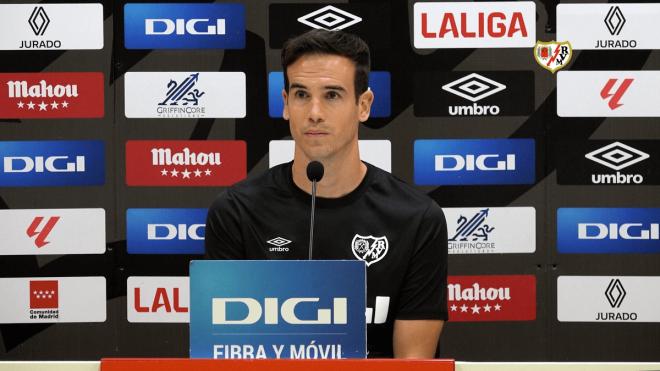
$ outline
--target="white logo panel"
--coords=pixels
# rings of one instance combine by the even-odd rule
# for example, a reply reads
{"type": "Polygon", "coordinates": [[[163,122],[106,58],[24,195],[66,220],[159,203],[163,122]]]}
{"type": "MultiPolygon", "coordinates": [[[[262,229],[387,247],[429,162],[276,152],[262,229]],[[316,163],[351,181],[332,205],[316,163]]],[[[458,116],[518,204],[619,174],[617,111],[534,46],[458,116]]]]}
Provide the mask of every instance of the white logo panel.
{"type": "Polygon", "coordinates": [[[557,40],[569,40],[573,48],[578,50],[621,49],[660,49],[660,40],[654,33],[648,31],[655,29],[657,21],[660,17],[660,4],[557,4],[557,40]]]}
{"type": "MultiPolygon", "coordinates": [[[[361,160],[373,165],[388,172],[391,172],[391,142],[388,140],[359,140],[358,142],[361,160]]],[[[269,168],[288,162],[292,161],[294,157],[295,144],[293,140],[272,140],[269,144],[269,168]]]]}
{"type": "Polygon", "coordinates": [[[127,318],[129,322],[189,323],[189,306],[190,300],[189,277],[156,277],[134,276],[127,279],[127,318]]]}
{"type": "Polygon", "coordinates": [[[440,2],[424,3],[418,2],[414,4],[414,47],[420,49],[451,48],[495,48],[518,47],[532,47],[536,41],[536,7],[533,1],[517,1],[515,2],[440,2]]]}
{"type": "Polygon", "coordinates": [[[501,253],[534,253],[536,249],[536,215],[534,207],[485,207],[481,208],[443,208],[447,222],[449,254],[478,254],[501,253]]]}
{"type": "Polygon", "coordinates": [[[246,78],[244,72],[126,72],[125,77],[125,115],[129,118],[241,118],[246,116],[246,78]]]}
{"type": "Polygon", "coordinates": [[[32,278],[0,278],[0,296],[3,300],[0,306],[0,323],[31,323],[104,322],[106,318],[106,277],[34,277],[32,278]]]}
{"type": "Polygon", "coordinates": [[[557,280],[557,317],[560,322],[660,322],[660,277],[652,277],[630,276],[625,277],[607,276],[559,276],[557,280]]]}
{"type": "Polygon", "coordinates": [[[93,209],[50,209],[0,210],[0,234],[4,242],[0,245],[0,255],[26,255],[103,254],[106,248],[105,210],[100,208],[93,209]]]}
{"type": "Polygon", "coordinates": [[[99,3],[91,3],[89,4],[0,4],[0,50],[50,50],[103,49],[103,6],[99,3]]]}
{"type": "Polygon", "coordinates": [[[660,105],[657,98],[660,90],[660,71],[559,71],[557,78],[557,112],[560,117],[660,117],[660,105]]]}

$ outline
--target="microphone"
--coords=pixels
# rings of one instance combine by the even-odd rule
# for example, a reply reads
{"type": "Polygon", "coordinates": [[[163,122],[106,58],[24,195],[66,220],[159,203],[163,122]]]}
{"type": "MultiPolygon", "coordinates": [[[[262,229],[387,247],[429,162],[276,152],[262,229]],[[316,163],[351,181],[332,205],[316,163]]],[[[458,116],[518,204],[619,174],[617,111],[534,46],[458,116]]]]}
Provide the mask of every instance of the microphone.
{"type": "Polygon", "coordinates": [[[307,167],[307,175],[308,179],[312,182],[312,194],[311,211],[310,226],[309,249],[309,255],[308,253],[309,260],[312,260],[313,239],[314,225],[315,206],[316,196],[316,190],[317,182],[323,178],[324,172],[324,166],[320,162],[316,161],[311,161],[307,167]]]}

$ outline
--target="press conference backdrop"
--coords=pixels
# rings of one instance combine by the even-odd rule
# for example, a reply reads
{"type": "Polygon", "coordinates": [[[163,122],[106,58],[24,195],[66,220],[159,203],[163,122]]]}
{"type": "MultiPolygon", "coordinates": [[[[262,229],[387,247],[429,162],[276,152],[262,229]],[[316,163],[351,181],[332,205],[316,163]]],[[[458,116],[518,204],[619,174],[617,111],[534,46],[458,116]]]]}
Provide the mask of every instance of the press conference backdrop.
{"type": "MultiPolygon", "coordinates": [[[[446,211],[450,242],[448,302],[451,321],[445,326],[439,356],[474,361],[659,361],[660,336],[660,188],[660,110],[660,54],[656,29],[660,3],[605,3],[473,2],[351,1],[346,3],[243,1],[208,5],[111,2],[68,5],[51,3],[25,4],[4,1],[0,6],[0,209],[0,352],[2,360],[97,360],[101,357],[188,357],[188,263],[203,251],[204,210],[222,189],[290,157],[289,126],[281,117],[281,47],[286,38],[313,28],[340,29],[361,35],[373,49],[371,87],[376,96],[371,119],[360,127],[362,156],[426,192],[446,211]],[[569,65],[553,75],[533,60],[556,49],[532,49],[536,41],[571,41],[574,51],[569,65]]],[[[287,241],[275,239],[266,243],[280,249],[287,241]]]]}

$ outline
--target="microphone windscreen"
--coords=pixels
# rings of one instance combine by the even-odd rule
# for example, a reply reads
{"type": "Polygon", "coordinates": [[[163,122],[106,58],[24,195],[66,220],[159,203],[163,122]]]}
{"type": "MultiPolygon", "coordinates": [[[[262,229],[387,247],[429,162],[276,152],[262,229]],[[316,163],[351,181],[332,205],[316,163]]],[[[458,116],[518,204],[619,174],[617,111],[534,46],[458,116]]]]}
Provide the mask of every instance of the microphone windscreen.
{"type": "Polygon", "coordinates": [[[307,176],[310,181],[319,181],[323,178],[324,172],[324,167],[320,162],[316,161],[312,161],[308,164],[307,169],[307,176]]]}

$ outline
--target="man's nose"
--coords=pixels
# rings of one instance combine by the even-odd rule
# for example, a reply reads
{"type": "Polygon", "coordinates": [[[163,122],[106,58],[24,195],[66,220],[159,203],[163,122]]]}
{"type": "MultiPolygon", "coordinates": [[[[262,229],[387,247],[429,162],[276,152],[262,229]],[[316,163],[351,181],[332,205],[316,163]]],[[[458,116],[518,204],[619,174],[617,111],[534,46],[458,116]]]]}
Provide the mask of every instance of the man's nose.
{"type": "Polygon", "coordinates": [[[311,104],[309,112],[309,119],[311,122],[318,123],[323,121],[323,108],[321,100],[318,98],[312,98],[310,104],[311,104]]]}

